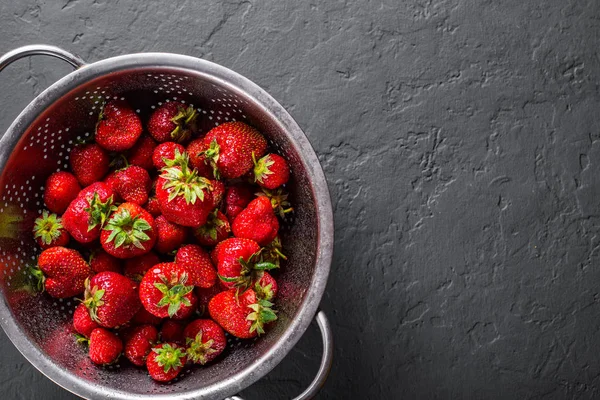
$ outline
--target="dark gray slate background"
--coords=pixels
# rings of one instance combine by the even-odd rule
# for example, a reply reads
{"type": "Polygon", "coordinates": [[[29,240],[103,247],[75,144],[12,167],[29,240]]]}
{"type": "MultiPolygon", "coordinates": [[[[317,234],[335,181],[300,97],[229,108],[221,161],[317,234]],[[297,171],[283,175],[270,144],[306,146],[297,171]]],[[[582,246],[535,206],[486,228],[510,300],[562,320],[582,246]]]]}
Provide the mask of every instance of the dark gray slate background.
{"type": "MultiPolygon", "coordinates": [[[[321,399],[438,398],[536,399],[591,398],[600,396],[600,173],[600,60],[599,56],[600,4],[597,0],[295,1],[191,1],[171,2],[87,0],[33,1],[4,0],[0,6],[0,52],[38,41],[62,46],[91,61],[133,52],[168,51],[202,57],[235,70],[261,85],[286,107],[302,126],[323,163],[335,207],[336,245],[331,277],[322,304],[332,321],[336,339],[335,362],[321,399]]],[[[0,132],[36,94],[70,70],[63,62],[35,57],[3,72],[0,81],[0,132]]],[[[315,373],[320,357],[320,338],[314,326],[274,373],[242,393],[249,399],[288,398],[301,391],[315,373]]],[[[74,399],[31,367],[1,334],[0,387],[3,399],[74,399]]]]}

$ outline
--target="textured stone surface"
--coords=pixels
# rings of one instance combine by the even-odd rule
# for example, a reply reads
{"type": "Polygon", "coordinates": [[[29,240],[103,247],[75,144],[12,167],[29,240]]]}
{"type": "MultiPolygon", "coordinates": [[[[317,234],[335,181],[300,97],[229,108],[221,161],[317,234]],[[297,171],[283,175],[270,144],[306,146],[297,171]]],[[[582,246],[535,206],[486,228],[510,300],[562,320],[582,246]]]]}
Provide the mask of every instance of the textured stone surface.
{"type": "MultiPolygon", "coordinates": [[[[209,59],[235,70],[258,83],[290,110],[310,139],[322,161],[335,206],[336,248],[331,277],[322,305],[332,320],[336,338],[335,365],[319,398],[590,398],[599,396],[600,300],[600,175],[595,172],[600,163],[599,76],[600,4],[595,0],[519,1],[515,0],[313,1],[182,1],[175,5],[160,5],[156,2],[92,0],[8,1],[0,3],[0,52],[37,41],[59,45],[93,61],[120,54],[147,51],[170,51],[209,59]]],[[[70,69],[58,61],[35,58],[4,71],[0,83],[0,132],[34,96],[70,69]]],[[[320,355],[320,338],[314,327],[271,375],[243,393],[248,399],[288,398],[301,391],[315,373],[320,355]]],[[[35,371],[1,334],[0,384],[6,399],[74,398],[35,371]]]]}

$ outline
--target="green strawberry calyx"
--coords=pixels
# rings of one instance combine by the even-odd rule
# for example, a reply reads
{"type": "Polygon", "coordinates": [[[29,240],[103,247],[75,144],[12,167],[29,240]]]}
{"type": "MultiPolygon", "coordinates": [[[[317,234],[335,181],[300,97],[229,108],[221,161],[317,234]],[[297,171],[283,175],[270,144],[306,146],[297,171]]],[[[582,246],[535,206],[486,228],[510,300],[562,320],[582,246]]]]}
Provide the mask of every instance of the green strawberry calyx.
{"type": "Polygon", "coordinates": [[[144,249],[143,242],[149,241],[150,237],[144,232],[152,229],[151,225],[144,219],[137,215],[134,217],[131,215],[130,211],[126,209],[122,209],[121,211],[114,213],[106,224],[103,230],[112,231],[106,240],[107,244],[114,241],[114,247],[117,248],[121,246],[128,246],[132,245],[137,248],[144,249]]]}
{"type": "Polygon", "coordinates": [[[186,338],[186,344],[188,347],[186,352],[189,359],[196,363],[203,365],[208,362],[207,356],[217,352],[217,350],[213,348],[214,340],[210,338],[207,342],[202,342],[202,331],[200,331],[195,338],[186,338]]]}
{"type": "Polygon", "coordinates": [[[219,159],[220,147],[216,139],[213,139],[210,144],[209,148],[199,153],[198,156],[204,156],[204,162],[209,164],[212,168],[215,179],[219,179],[220,175],[217,164],[219,159]]]}
{"type": "Polygon", "coordinates": [[[237,289],[236,294],[242,293],[249,289],[254,283],[260,281],[264,273],[264,271],[279,268],[279,265],[264,259],[262,255],[263,249],[261,248],[260,250],[253,254],[246,260],[241,256],[238,261],[241,267],[239,276],[232,277],[228,277],[218,274],[218,276],[223,282],[234,283],[233,287],[237,289]]]}
{"type": "Polygon", "coordinates": [[[246,316],[246,320],[251,321],[250,333],[256,331],[259,336],[265,333],[264,329],[264,325],[277,320],[276,311],[272,309],[273,303],[267,300],[262,299],[264,300],[260,300],[256,303],[247,306],[253,311],[246,316]]]}
{"type": "Polygon", "coordinates": [[[261,284],[261,279],[257,279],[255,283],[253,289],[255,291],[257,298],[269,301],[273,300],[274,296],[271,283],[264,285],[261,284]]]}
{"type": "Polygon", "coordinates": [[[269,244],[262,249],[262,256],[265,261],[268,261],[274,263],[280,268],[281,260],[287,260],[287,256],[282,253],[282,248],[281,239],[277,235],[274,240],[269,244]]]}
{"type": "Polygon", "coordinates": [[[197,229],[196,234],[200,236],[205,238],[209,238],[216,242],[217,239],[218,229],[222,228],[222,227],[227,225],[227,223],[218,217],[218,208],[209,214],[209,215],[206,223],[197,229]]]}
{"type": "Polygon", "coordinates": [[[40,238],[43,244],[49,245],[59,238],[61,236],[63,228],[62,219],[53,213],[48,213],[48,211],[43,211],[43,214],[35,220],[34,229],[34,238],[40,238]]]}
{"type": "Polygon", "coordinates": [[[169,202],[179,196],[183,196],[187,204],[195,204],[197,200],[204,201],[205,194],[204,190],[212,190],[212,185],[208,179],[198,176],[197,169],[190,169],[188,165],[188,156],[184,155],[183,162],[180,158],[179,165],[166,166],[161,171],[161,177],[167,181],[163,185],[163,189],[167,190],[171,188],[168,199],[169,202]]]}
{"type": "Polygon", "coordinates": [[[95,285],[92,289],[89,278],[85,279],[85,288],[83,304],[85,305],[89,312],[91,319],[99,324],[99,320],[97,314],[98,308],[105,304],[102,299],[106,290],[100,289],[95,285]]]}
{"type": "Polygon", "coordinates": [[[157,304],[158,308],[168,306],[168,313],[169,317],[173,317],[183,306],[191,307],[191,302],[186,296],[192,292],[195,286],[186,286],[188,275],[187,273],[183,273],[179,276],[174,272],[169,280],[166,276],[162,275],[160,277],[161,282],[154,283],[154,287],[160,291],[163,295],[161,299],[157,304]]]}
{"type": "Polygon", "coordinates": [[[194,131],[196,130],[196,120],[198,116],[198,111],[191,105],[186,108],[182,107],[178,107],[178,112],[171,120],[176,126],[170,133],[171,138],[176,142],[183,142],[189,139],[194,131]]]}
{"type": "Polygon", "coordinates": [[[162,157],[163,162],[165,163],[166,167],[172,167],[177,166],[181,167],[184,165],[187,167],[189,164],[189,157],[185,150],[182,154],[177,147],[174,151],[174,157],[171,159],[164,157],[162,157]]]}
{"type": "Polygon", "coordinates": [[[88,203],[89,207],[84,210],[89,214],[88,225],[88,232],[98,226],[102,229],[103,228],[110,213],[114,211],[117,207],[113,203],[113,196],[111,196],[104,202],[101,201],[99,196],[97,192],[94,192],[94,195],[88,198],[88,203]]]}
{"type": "Polygon", "coordinates": [[[185,352],[178,347],[174,347],[168,343],[164,343],[161,347],[157,347],[152,349],[153,352],[156,353],[155,362],[161,367],[163,367],[164,372],[167,373],[172,369],[175,370],[175,369],[183,367],[182,359],[185,357],[185,352]]]}
{"type": "Polygon", "coordinates": [[[285,220],[286,215],[293,211],[291,204],[287,199],[288,199],[289,194],[285,192],[282,188],[271,190],[262,188],[262,191],[255,193],[258,196],[262,196],[267,197],[270,201],[275,213],[285,220]]]}
{"type": "Polygon", "coordinates": [[[31,282],[31,285],[35,291],[39,292],[43,292],[45,289],[45,279],[46,279],[44,274],[38,266],[33,266],[29,265],[27,269],[29,273],[29,278],[31,282]]]}
{"type": "Polygon", "coordinates": [[[254,176],[254,181],[256,182],[263,183],[263,179],[267,176],[274,173],[269,168],[275,163],[269,154],[266,155],[257,161],[254,152],[252,152],[252,159],[254,163],[254,170],[253,168],[254,176]]]}

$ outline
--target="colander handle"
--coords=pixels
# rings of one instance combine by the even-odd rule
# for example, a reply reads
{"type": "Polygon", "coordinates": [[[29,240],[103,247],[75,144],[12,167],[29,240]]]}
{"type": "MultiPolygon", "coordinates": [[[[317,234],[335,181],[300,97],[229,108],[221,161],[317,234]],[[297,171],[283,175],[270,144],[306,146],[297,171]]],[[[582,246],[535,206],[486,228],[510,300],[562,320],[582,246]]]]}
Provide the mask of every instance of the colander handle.
{"type": "MultiPolygon", "coordinates": [[[[318,392],[324,384],[326,380],[332,365],[333,355],[333,337],[329,321],[324,312],[321,310],[317,313],[315,318],[320,329],[323,342],[323,353],[320,366],[316,376],[307,388],[299,395],[292,400],[308,400],[313,398],[318,392]]],[[[224,400],[245,400],[238,395],[237,395],[224,400]]]]}
{"type": "Polygon", "coordinates": [[[61,59],[67,62],[76,68],[80,68],[86,64],[81,58],[58,47],[49,45],[36,44],[34,45],[29,45],[17,48],[3,55],[0,59],[0,71],[12,63],[24,57],[27,57],[33,55],[47,55],[61,59]]]}

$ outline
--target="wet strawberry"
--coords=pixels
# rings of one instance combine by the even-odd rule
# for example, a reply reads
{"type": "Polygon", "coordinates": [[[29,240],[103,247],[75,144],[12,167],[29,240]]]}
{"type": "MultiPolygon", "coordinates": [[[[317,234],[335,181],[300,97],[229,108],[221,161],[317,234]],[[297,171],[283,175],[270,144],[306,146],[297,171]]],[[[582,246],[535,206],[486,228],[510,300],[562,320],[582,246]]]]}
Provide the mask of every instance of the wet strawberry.
{"type": "Polygon", "coordinates": [[[84,144],[75,146],[70,153],[70,165],[74,175],[82,186],[85,187],[101,180],[105,176],[109,169],[110,160],[108,155],[105,150],[96,144],[84,144]]]}
{"type": "Polygon", "coordinates": [[[157,230],[157,241],[154,249],[160,253],[169,253],[180,247],[187,237],[188,233],[187,228],[170,222],[162,215],[160,215],[155,219],[157,230]]]}
{"type": "Polygon", "coordinates": [[[152,251],[148,252],[148,253],[132,258],[125,260],[124,275],[133,280],[137,282],[141,282],[142,278],[150,268],[160,263],[160,258],[152,251]]]}
{"type": "Polygon", "coordinates": [[[155,149],[153,153],[152,160],[154,167],[159,170],[166,166],[166,160],[172,161],[181,158],[185,152],[185,148],[180,144],[173,142],[166,142],[158,145],[155,149]]]}
{"type": "Polygon", "coordinates": [[[95,141],[106,150],[119,152],[130,149],[135,145],[142,132],[142,127],[141,120],[135,112],[125,101],[119,100],[107,102],[102,111],[96,128],[95,141]]]}
{"type": "Polygon", "coordinates": [[[174,343],[163,343],[154,347],[147,357],[146,365],[150,376],[153,379],[160,382],[167,382],[176,378],[184,367],[186,361],[185,350],[174,343]]]}
{"type": "Polygon", "coordinates": [[[175,263],[162,263],[156,265],[147,272],[141,282],[139,290],[139,296],[144,308],[152,314],[159,317],[172,317],[182,309],[192,307],[191,297],[195,297],[193,293],[193,286],[188,285],[188,275],[186,270],[175,263]]]}
{"type": "Polygon", "coordinates": [[[203,249],[200,246],[191,244],[179,248],[176,255],[176,263],[187,271],[189,278],[189,284],[205,288],[213,286],[216,282],[217,276],[215,268],[208,253],[203,249]]]}
{"type": "Polygon", "coordinates": [[[49,295],[56,298],[66,298],[75,296],[83,293],[85,286],[85,281],[89,276],[91,271],[88,265],[76,250],[58,246],[43,250],[38,259],[38,264],[39,270],[36,274],[36,278],[40,278],[40,283],[49,295]]]}
{"type": "Polygon", "coordinates": [[[216,208],[209,216],[206,223],[194,231],[194,235],[199,244],[205,246],[213,246],[229,237],[231,230],[227,217],[216,208]]]}
{"type": "Polygon", "coordinates": [[[225,204],[225,213],[229,220],[229,221],[233,221],[238,214],[255,198],[254,189],[252,186],[245,184],[236,184],[228,187],[226,191],[224,200],[225,204]]]}
{"type": "Polygon", "coordinates": [[[113,328],[125,324],[137,313],[141,306],[136,288],[135,283],[123,275],[113,272],[107,271],[96,274],[86,285],[85,298],[83,303],[88,308],[91,318],[100,325],[107,328],[113,328]]]}
{"type": "Polygon", "coordinates": [[[173,141],[179,143],[187,142],[197,130],[196,121],[198,114],[194,107],[178,102],[166,102],[155,110],[151,116],[147,127],[148,131],[157,142],[161,143],[169,141],[173,141]]]}
{"type": "Polygon", "coordinates": [[[198,319],[188,324],[183,332],[185,337],[187,349],[187,359],[192,362],[203,365],[215,359],[218,355],[222,353],[226,346],[227,342],[223,329],[216,323],[209,319],[198,319]]]}
{"type": "Polygon", "coordinates": [[[137,366],[144,366],[146,362],[146,359],[153,346],[158,340],[158,331],[153,325],[142,325],[135,328],[131,333],[125,344],[125,355],[127,359],[137,366]]]}
{"type": "Polygon", "coordinates": [[[108,271],[119,273],[123,272],[122,271],[121,264],[120,260],[110,255],[101,249],[96,249],[90,257],[89,265],[94,273],[98,273],[108,271]]]}
{"type": "Polygon", "coordinates": [[[272,242],[278,234],[279,224],[277,217],[274,212],[270,200],[263,196],[260,196],[250,202],[246,208],[236,216],[231,226],[234,237],[251,239],[257,242],[259,245],[264,246],[272,242]]]}
{"type": "Polygon", "coordinates": [[[274,189],[285,184],[289,179],[290,173],[288,164],[284,158],[276,154],[268,154],[255,162],[253,172],[255,182],[259,184],[261,187],[269,189],[274,189]]]}
{"type": "Polygon", "coordinates": [[[122,203],[114,212],[107,221],[100,238],[103,249],[108,253],[118,258],[132,258],[149,252],[153,247],[156,241],[156,226],[154,220],[150,214],[135,203],[122,203]]]}
{"type": "Polygon", "coordinates": [[[78,195],[81,189],[77,179],[74,175],[68,172],[60,171],[62,172],[56,172],[49,176],[45,183],[44,196],[44,202],[50,211],[57,214],[63,214],[69,205],[78,195]]]}
{"type": "Polygon", "coordinates": [[[73,326],[76,332],[82,335],[87,338],[89,338],[93,330],[101,326],[93,320],[90,316],[88,310],[84,304],[80,303],[76,308],[73,317],[73,326]]]}
{"type": "Polygon", "coordinates": [[[122,342],[117,335],[103,328],[96,328],[91,333],[89,341],[89,357],[95,364],[102,365],[106,365],[111,364],[117,361],[123,349],[123,345],[122,342]]]}
{"type": "Polygon", "coordinates": [[[128,163],[131,165],[138,166],[144,169],[149,170],[153,169],[153,164],[152,159],[154,150],[158,144],[150,136],[146,135],[142,135],[135,144],[134,147],[129,150],[127,157],[128,163]]]}
{"type": "Polygon", "coordinates": [[[116,191],[125,201],[141,205],[145,204],[147,202],[152,183],[149,175],[147,171],[139,166],[131,165],[117,172],[116,177],[116,191]]]}

